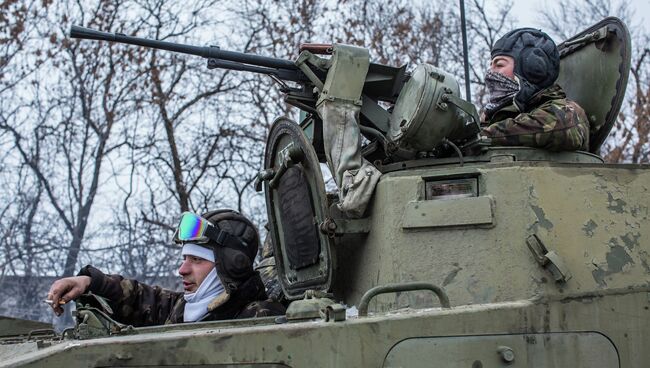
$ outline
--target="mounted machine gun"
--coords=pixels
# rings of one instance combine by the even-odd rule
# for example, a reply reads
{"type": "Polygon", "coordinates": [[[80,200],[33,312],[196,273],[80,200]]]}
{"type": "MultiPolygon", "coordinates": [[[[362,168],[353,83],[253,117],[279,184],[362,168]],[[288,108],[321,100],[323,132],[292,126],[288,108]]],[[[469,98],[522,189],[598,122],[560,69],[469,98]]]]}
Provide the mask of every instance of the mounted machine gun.
{"type": "Polygon", "coordinates": [[[363,48],[340,44],[302,44],[298,58],[294,61],[226,50],[213,46],[201,47],[129,36],[118,33],[109,33],[72,25],[70,36],[76,38],[117,42],[199,56],[209,59],[206,67],[266,74],[279,84],[287,103],[307,113],[300,126],[310,137],[320,162],[325,162],[323,142],[323,122],[316,108],[324,101],[347,102],[360,107],[359,130],[370,142],[363,151],[363,155],[371,161],[387,162],[413,158],[420,152],[434,151],[442,145],[450,143],[461,146],[475,139],[478,132],[478,117],[475,107],[461,98],[457,82],[454,77],[428,64],[419,65],[410,73],[406,71],[406,66],[395,67],[369,62],[369,51],[363,48]]]}

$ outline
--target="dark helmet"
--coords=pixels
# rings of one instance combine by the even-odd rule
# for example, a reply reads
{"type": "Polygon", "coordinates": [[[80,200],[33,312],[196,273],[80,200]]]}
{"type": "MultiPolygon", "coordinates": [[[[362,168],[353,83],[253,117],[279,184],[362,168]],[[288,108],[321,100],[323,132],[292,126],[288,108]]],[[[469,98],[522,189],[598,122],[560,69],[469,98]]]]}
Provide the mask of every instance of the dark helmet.
{"type": "Polygon", "coordinates": [[[520,90],[514,99],[521,111],[526,111],[528,101],[538,92],[554,84],[559,74],[560,57],[556,44],[547,34],[539,30],[531,28],[520,28],[512,31],[500,38],[493,46],[491,52],[491,58],[501,55],[511,56],[514,60],[514,74],[520,79],[520,90]]]}
{"type": "Polygon", "coordinates": [[[224,209],[202,213],[202,217],[229,235],[227,236],[221,244],[217,244],[214,240],[210,240],[206,245],[213,249],[215,256],[215,265],[219,276],[223,284],[231,289],[236,288],[241,282],[246,280],[254,273],[253,264],[257,254],[260,243],[258,232],[254,224],[247,218],[235,210],[224,209]]]}

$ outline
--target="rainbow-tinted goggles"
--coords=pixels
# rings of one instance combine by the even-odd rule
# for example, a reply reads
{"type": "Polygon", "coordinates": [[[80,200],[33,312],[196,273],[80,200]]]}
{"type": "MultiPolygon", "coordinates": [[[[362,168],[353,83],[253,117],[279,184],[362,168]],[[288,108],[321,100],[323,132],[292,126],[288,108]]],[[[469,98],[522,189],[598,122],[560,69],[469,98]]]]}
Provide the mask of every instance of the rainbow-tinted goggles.
{"type": "Polygon", "coordinates": [[[181,216],[180,222],[173,236],[173,241],[178,244],[182,244],[188,242],[201,244],[206,243],[212,240],[221,246],[228,238],[232,238],[228,234],[212,224],[207,220],[196,214],[191,212],[184,212],[181,216]]]}

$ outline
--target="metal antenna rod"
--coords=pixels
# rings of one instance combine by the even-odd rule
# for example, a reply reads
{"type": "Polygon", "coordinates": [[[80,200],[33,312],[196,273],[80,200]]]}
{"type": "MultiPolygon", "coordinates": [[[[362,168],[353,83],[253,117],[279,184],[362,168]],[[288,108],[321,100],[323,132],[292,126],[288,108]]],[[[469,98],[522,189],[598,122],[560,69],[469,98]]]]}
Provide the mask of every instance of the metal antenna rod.
{"type": "Polygon", "coordinates": [[[460,0],[461,22],[462,34],[463,52],[464,66],[465,78],[466,96],[466,100],[471,103],[471,95],[470,82],[469,71],[468,52],[467,35],[466,26],[465,11],[464,0],[460,0]]]}

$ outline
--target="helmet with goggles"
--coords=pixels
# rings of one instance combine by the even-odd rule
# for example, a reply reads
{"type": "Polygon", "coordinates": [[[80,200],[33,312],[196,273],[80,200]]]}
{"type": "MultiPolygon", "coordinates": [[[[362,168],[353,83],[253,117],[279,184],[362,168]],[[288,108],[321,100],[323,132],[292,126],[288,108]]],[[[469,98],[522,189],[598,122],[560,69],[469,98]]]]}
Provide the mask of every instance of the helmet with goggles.
{"type": "Polygon", "coordinates": [[[222,283],[232,289],[235,288],[253,274],[253,263],[259,247],[259,236],[255,227],[250,220],[236,211],[227,209],[206,212],[200,216],[191,212],[183,212],[173,238],[175,243],[181,245],[192,243],[209,249],[214,252],[215,266],[222,283]]]}

